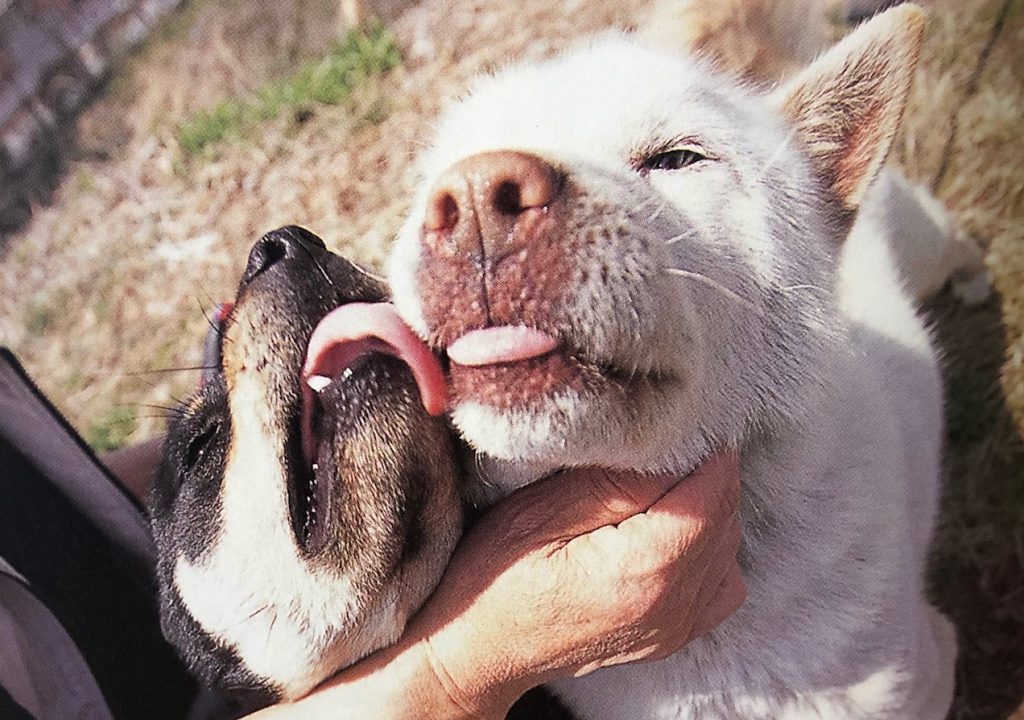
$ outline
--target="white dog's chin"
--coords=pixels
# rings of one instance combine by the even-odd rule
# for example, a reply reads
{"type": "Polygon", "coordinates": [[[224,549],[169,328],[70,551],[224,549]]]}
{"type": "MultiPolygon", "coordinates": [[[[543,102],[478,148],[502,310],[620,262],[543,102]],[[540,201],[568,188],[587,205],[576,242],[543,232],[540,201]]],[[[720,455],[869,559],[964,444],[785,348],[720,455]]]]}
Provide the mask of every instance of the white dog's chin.
{"type": "Polygon", "coordinates": [[[690,424],[683,420],[666,425],[655,420],[670,417],[693,417],[693,402],[685,380],[656,376],[623,377],[582,363],[575,363],[575,372],[555,382],[550,373],[537,375],[536,369],[549,363],[565,370],[566,359],[537,359],[518,367],[506,365],[499,368],[452,368],[453,386],[463,388],[463,395],[457,395],[451,418],[472,447],[489,457],[506,463],[527,464],[536,478],[560,467],[598,465],[603,467],[655,471],[692,465],[693,461],[673,453],[679,444],[666,443],[666,435],[686,432],[690,424]],[[473,373],[475,394],[468,395],[464,389],[472,383],[464,375],[473,373]]]}
{"type": "Polygon", "coordinates": [[[494,457],[510,461],[529,461],[560,465],[569,463],[568,449],[571,448],[571,459],[579,458],[594,441],[595,416],[600,414],[597,408],[613,409],[610,403],[601,401],[601,397],[583,396],[573,390],[566,390],[552,394],[534,397],[524,406],[516,408],[501,407],[485,400],[467,400],[459,403],[453,410],[453,420],[476,449],[494,457]]]}

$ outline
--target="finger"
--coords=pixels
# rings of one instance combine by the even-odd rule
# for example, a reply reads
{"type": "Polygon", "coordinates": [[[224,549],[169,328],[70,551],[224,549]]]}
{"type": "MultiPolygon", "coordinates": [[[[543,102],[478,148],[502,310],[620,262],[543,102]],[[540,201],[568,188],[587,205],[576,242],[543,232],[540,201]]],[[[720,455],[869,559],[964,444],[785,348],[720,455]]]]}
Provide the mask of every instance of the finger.
{"type": "Polygon", "coordinates": [[[512,540],[529,540],[530,544],[543,545],[555,540],[568,540],[607,526],[613,526],[649,508],[680,480],[677,476],[588,468],[580,468],[566,471],[528,486],[503,500],[493,512],[493,523],[504,527],[512,540]]]}
{"type": "Polygon", "coordinates": [[[719,512],[721,516],[733,514],[739,504],[741,491],[739,457],[734,451],[723,451],[712,456],[695,469],[685,482],[679,484],[652,506],[651,510],[677,513],[683,515],[705,516],[712,510],[719,512]]]}
{"type": "Polygon", "coordinates": [[[573,537],[603,527],[617,525],[636,515],[650,511],[665,501],[666,497],[682,488],[684,496],[702,496],[716,487],[728,503],[735,505],[739,498],[739,468],[738,455],[733,451],[723,451],[713,455],[695,468],[688,476],[680,477],[668,474],[650,474],[589,468],[569,470],[550,480],[554,482],[563,481],[559,488],[568,503],[568,511],[560,516],[565,537],[573,537]]]}
{"type": "Polygon", "coordinates": [[[717,587],[711,598],[698,612],[698,616],[691,632],[691,639],[705,635],[717,627],[739,609],[745,601],[747,593],[746,586],[738,565],[734,563],[717,587]]]}
{"type": "MultiPolygon", "coordinates": [[[[655,507],[679,488],[687,488],[676,502],[691,505],[689,515],[700,514],[698,502],[686,499],[720,492],[731,501],[739,496],[738,459],[735,452],[725,451],[713,456],[697,467],[691,475],[680,479],[671,475],[588,468],[571,469],[519,490],[490,511],[480,526],[501,528],[508,548],[541,547],[552,542],[565,543],[603,528],[612,528],[655,507]]],[[[598,544],[611,543],[607,551],[628,540],[611,533],[598,544]]],[[[691,529],[688,525],[668,534],[667,539],[676,545],[683,543],[676,536],[691,529]]],[[[647,535],[657,535],[664,530],[653,526],[647,535]]],[[[650,541],[643,537],[636,539],[640,545],[650,541]]],[[[670,513],[673,506],[670,502],[665,507],[670,513]]],[[[699,526],[690,532],[699,535],[699,526]]]]}
{"type": "Polygon", "coordinates": [[[648,510],[622,522],[618,527],[635,551],[650,550],[677,556],[685,552],[690,552],[709,541],[715,541],[721,532],[728,529],[739,504],[740,495],[739,464],[737,456],[732,453],[720,453],[707,461],[688,478],[674,486],[648,510]]]}

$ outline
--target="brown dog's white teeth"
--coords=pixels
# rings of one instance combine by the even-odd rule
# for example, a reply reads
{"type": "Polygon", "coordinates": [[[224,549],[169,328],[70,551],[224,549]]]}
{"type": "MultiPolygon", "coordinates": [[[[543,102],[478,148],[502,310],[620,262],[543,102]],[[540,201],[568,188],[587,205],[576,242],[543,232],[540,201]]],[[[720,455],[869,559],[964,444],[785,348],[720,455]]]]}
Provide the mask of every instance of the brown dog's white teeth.
{"type": "Polygon", "coordinates": [[[332,378],[324,375],[312,375],[306,379],[306,383],[314,392],[319,393],[332,382],[332,378]]]}
{"type": "Polygon", "coordinates": [[[307,383],[315,375],[332,376],[340,368],[350,365],[359,356],[371,352],[381,352],[398,357],[410,367],[420,391],[421,399],[428,413],[439,416],[445,410],[447,389],[444,374],[437,359],[419,337],[400,319],[392,306],[387,303],[348,303],[337,308],[324,317],[314,330],[307,348],[307,355],[302,374],[307,383]]]}
{"type": "Polygon", "coordinates": [[[312,531],[316,525],[317,517],[315,498],[316,490],[318,482],[317,474],[319,470],[319,463],[313,463],[312,468],[312,477],[306,493],[306,509],[302,531],[302,537],[300,538],[303,543],[307,542],[312,531]]]}
{"type": "Polygon", "coordinates": [[[347,366],[337,376],[333,377],[325,375],[311,375],[306,379],[306,383],[315,393],[319,394],[335,381],[347,382],[352,378],[353,374],[352,366],[347,366]]]}

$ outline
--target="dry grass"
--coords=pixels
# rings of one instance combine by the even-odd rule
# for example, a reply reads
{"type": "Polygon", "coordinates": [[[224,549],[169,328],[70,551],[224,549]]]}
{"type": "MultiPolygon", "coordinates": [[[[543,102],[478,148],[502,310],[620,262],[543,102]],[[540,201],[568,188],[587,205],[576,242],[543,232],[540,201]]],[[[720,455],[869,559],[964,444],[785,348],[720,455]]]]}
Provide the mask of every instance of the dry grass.
{"type": "MultiPolygon", "coordinates": [[[[14,349],[69,418],[93,441],[104,434],[112,413],[123,420],[123,407],[136,414],[124,439],[138,440],[159,432],[163,419],[147,406],[168,405],[187,392],[195,377],[151,370],[195,365],[206,324],[202,310],[231,295],[248,246],[265,230],[300,219],[335,247],[371,265],[378,264],[401,218],[410,186],[409,163],[442,102],[472,75],[518,54],[549,54],[569,36],[628,21],[629,3],[582,3],[568,15],[539,3],[535,8],[488,3],[435,2],[409,11],[394,26],[407,55],[404,66],[357,92],[350,107],[321,106],[302,124],[287,116],[264,123],[256,137],[222,143],[201,160],[190,160],[178,144],[177,125],[228,96],[252,94],[305,58],[281,37],[306,29],[337,26],[325,13],[334,3],[259,4],[230,0],[193,3],[177,21],[178,28],[149,48],[110,96],[91,108],[81,122],[81,144],[88,154],[72,164],[51,208],[39,208],[28,230],[9,240],[0,269],[0,291],[9,301],[0,317],[0,341],[14,349]],[[307,15],[295,18],[294,7],[303,6],[307,15]]],[[[303,52],[325,53],[331,38],[319,36],[300,44],[303,52]]]]}
{"type": "MultiPolygon", "coordinates": [[[[38,208],[28,229],[7,241],[0,262],[0,343],[11,346],[62,410],[97,445],[143,439],[161,431],[161,407],[188,393],[196,374],[161,371],[196,364],[207,325],[202,310],[231,295],[249,245],[266,229],[296,221],[309,225],[335,248],[372,265],[379,263],[402,217],[412,180],[408,165],[439,109],[474,74],[514,56],[546,56],[577,35],[637,22],[645,3],[598,0],[567,3],[429,0],[400,14],[392,25],[405,55],[402,66],[361,86],[346,106],[312,106],[312,115],[285,114],[259,124],[258,132],[212,145],[201,157],[191,157],[179,146],[177,127],[200,110],[232,97],[249,96],[327,52],[335,32],[334,1],[313,0],[273,3],[194,0],[81,120],[80,158],[71,163],[51,208],[38,208]]],[[[943,295],[928,308],[947,358],[949,479],[941,535],[932,574],[939,602],[957,621],[963,636],[956,718],[1006,718],[1024,694],[1024,283],[1024,0],[1013,0],[1009,18],[974,97],[964,99],[964,87],[1003,0],[934,0],[921,70],[894,159],[912,176],[930,182],[940,165],[952,116],[959,114],[959,129],[940,196],[988,248],[988,261],[1001,300],[967,311],[943,295]]]]}

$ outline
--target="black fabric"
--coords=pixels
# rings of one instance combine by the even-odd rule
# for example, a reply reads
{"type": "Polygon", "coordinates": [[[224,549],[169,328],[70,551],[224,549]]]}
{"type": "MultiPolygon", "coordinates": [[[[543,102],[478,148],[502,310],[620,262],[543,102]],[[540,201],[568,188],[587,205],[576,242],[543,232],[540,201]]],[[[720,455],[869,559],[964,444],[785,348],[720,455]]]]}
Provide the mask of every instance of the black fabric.
{"type": "Polygon", "coordinates": [[[538,687],[529,691],[514,704],[506,716],[506,720],[574,720],[574,716],[544,687],[538,687]]]}
{"type": "Polygon", "coordinates": [[[124,553],[96,529],[6,438],[0,437],[0,555],[25,577],[35,593],[66,629],[88,664],[115,718],[122,720],[141,718],[176,720],[186,717],[196,691],[195,684],[160,634],[154,587],[140,580],[124,553]]]}
{"type": "Polygon", "coordinates": [[[0,685],[0,719],[5,720],[34,720],[30,714],[12,698],[2,685],[0,685]]]}
{"type": "Polygon", "coordinates": [[[134,562],[140,580],[145,581],[153,574],[156,555],[144,507],[98,459],[92,450],[34,383],[9,350],[0,347],[0,432],[86,517],[117,546],[123,549],[134,562]]]}
{"type": "Polygon", "coordinates": [[[0,347],[0,361],[14,371],[24,385],[49,412],[51,417],[70,439],[81,449],[83,453],[106,477],[111,486],[110,490],[118,493],[136,508],[140,513],[145,514],[145,509],[141,502],[123,485],[121,481],[100,462],[92,449],[79,434],[77,430],[70,424],[42,392],[30,377],[12,352],[7,347],[0,347]]]}

